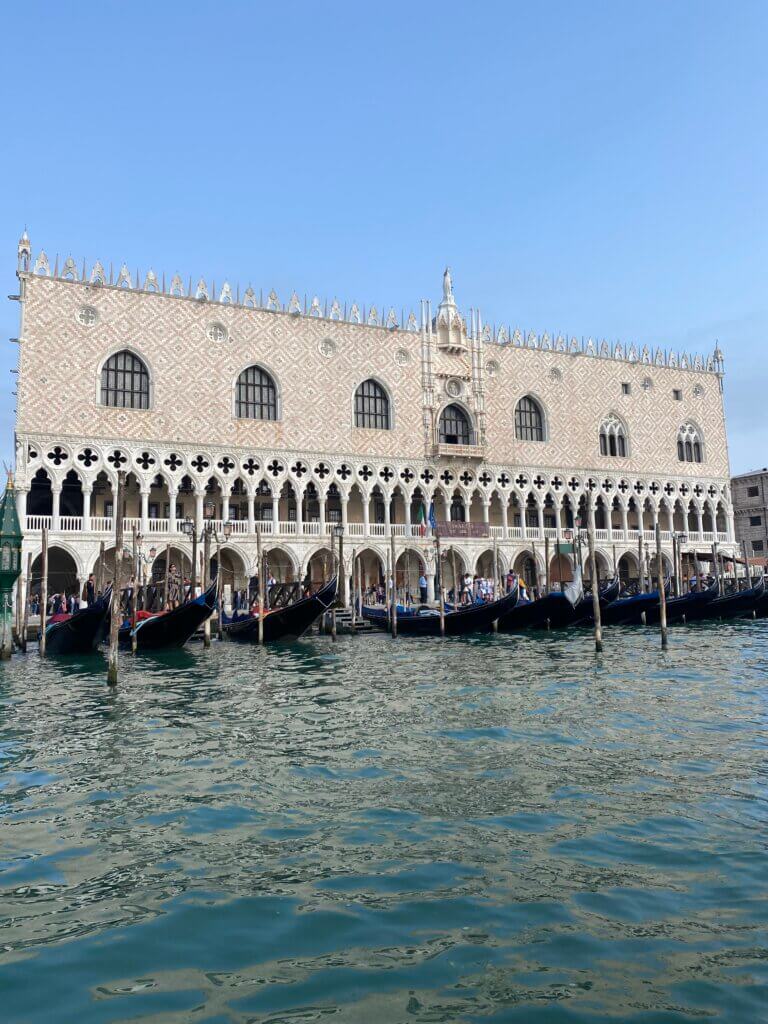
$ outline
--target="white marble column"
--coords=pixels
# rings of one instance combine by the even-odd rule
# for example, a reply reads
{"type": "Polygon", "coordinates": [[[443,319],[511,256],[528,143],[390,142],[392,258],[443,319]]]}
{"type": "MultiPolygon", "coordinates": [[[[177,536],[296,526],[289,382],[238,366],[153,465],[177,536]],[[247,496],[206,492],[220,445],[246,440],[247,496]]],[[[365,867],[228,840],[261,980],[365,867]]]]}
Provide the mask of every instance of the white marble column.
{"type": "Polygon", "coordinates": [[[247,495],[247,522],[248,524],[247,528],[249,534],[255,534],[255,495],[251,490],[247,495]]]}
{"type": "Polygon", "coordinates": [[[149,500],[149,489],[143,489],[140,491],[141,513],[141,532],[145,535],[147,535],[149,531],[149,512],[148,508],[149,500]]]}
{"type": "Polygon", "coordinates": [[[368,536],[370,531],[370,496],[364,493],[362,502],[363,514],[364,532],[365,536],[368,536]]]}
{"type": "Polygon", "coordinates": [[[696,511],[697,529],[699,535],[703,535],[703,515],[702,511],[700,507],[696,507],[695,513],[696,511]]]}
{"type": "Polygon", "coordinates": [[[195,528],[198,533],[202,530],[204,519],[204,493],[195,493],[195,528]]]}
{"type": "Polygon", "coordinates": [[[405,532],[406,537],[411,537],[412,533],[411,526],[412,526],[411,513],[411,501],[410,496],[404,496],[404,510],[405,532]]]}
{"type": "Polygon", "coordinates": [[[628,508],[626,504],[621,504],[621,511],[622,529],[624,536],[624,540],[628,540],[628,508]]]}
{"type": "Polygon", "coordinates": [[[490,520],[490,501],[486,500],[483,500],[482,505],[482,514],[483,518],[482,520],[484,524],[488,525],[490,520]]]}
{"type": "Polygon", "coordinates": [[[18,488],[16,491],[16,504],[19,523],[23,533],[26,528],[26,517],[27,499],[28,491],[23,488],[18,488]]]}
{"type": "Polygon", "coordinates": [[[177,497],[178,491],[169,486],[168,490],[169,498],[169,532],[175,533],[176,529],[177,509],[177,497]]]}
{"type": "Polygon", "coordinates": [[[296,530],[297,536],[303,535],[303,490],[299,487],[296,499],[296,530]]]}
{"type": "Polygon", "coordinates": [[[222,502],[221,519],[224,521],[228,521],[230,514],[230,496],[229,492],[225,492],[227,493],[222,493],[222,502]]]}
{"type": "Polygon", "coordinates": [[[272,519],[273,523],[272,526],[273,534],[277,534],[279,529],[278,525],[279,519],[279,494],[273,493],[272,500],[272,519]]]}
{"type": "Polygon", "coordinates": [[[384,499],[384,527],[385,537],[390,537],[391,510],[391,495],[385,494],[384,499]]]}
{"type": "Polygon", "coordinates": [[[60,529],[60,507],[61,485],[55,486],[52,486],[52,518],[51,529],[55,531],[60,529]]]}
{"type": "Polygon", "coordinates": [[[543,539],[544,535],[544,509],[542,503],[538,503],[536,507],[538,529],[540,538],[543,539]]]}
{"type": "MultiPolygon", "coordinates": [[[[89,532],[91,528],[90,515],[90,507],[92,491],[92,487],[82,487],[83,505],[82,526],[83,532],[89,532]]],[[[19,507],[17,499],[17,511],[19,507]]]]}
{"type": "Polygon", "coordinates": [[[321,494],[318,501],[319,507],[319,517],[320,521],[319,528],[321,537],[326,535],[326,523],[327,501],[326,494],[321,494]]]}
{"type": "Polygon", "coordinates": [[[508,539],[508,532],[509,528],[508,521],[508,505],[506,500],[502,500],[501,503],[502,531],[502,536],[504,540],[508,539]]]}

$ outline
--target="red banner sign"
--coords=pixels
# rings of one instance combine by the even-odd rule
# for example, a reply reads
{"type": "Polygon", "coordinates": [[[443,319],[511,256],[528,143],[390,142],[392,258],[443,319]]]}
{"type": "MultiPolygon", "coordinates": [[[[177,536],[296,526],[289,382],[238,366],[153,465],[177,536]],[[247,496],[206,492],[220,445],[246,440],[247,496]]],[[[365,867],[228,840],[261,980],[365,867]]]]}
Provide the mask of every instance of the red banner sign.
{"type": "Polygon", "coordinates": [[[459,521],[438,521],[437,525],[440,536],[447,538],[488,538],[490,534],[488,523],[478,523],[459,521]]]}

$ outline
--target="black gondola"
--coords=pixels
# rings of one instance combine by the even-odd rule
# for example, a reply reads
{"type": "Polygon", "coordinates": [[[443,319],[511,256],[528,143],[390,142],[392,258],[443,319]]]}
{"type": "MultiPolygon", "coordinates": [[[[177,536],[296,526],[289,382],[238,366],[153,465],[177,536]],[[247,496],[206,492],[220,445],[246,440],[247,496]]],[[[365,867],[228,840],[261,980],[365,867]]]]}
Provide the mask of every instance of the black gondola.
{"type": "MultiPolygon", "coordinates": [[[[666,616],[668,624],[684,621],[688,622],[697,621],[705,616],[707,606],[719,596],[719,587],[716,579],[711,585],[699,591],[694,591],[666,601],[666,616]]],[[[657,599],[656,604],[647,611],[646,618],[646,624],[658,624],[660,617],[660,607],[657,599]]]]}
{"type": "MultiPolygon", "coordinates": [[[[264,642],[269,643],[281,640],[294,640],[303,635],[314,623],[334,602],[337,590],[337,580],[335,577],[316,593],[284,607],[267,611],[264,616],[263,625],[264,642]]],[[[224,620],[223,631],[228,638],[243,643],[258,643],[258,615],[249,615],[224,620]]]]}
{"type": "MultiPolygon", "coordinates": [[[[166,648],[181,647],[212,614],[216,603],[216,583],[214,581],[204,593],[176,608],[138,621],[135,628],[137,651],[156,650],[166,648]]],[[[130,625],[124,625],[119,631],[119,642],[124,646],[130,646],[133,630],[130,625]]]]}
{"type": "MultiPolygon", "coordinates": [[[[496,601],[484,603],[475,603],[444,614],[445,635],[463,635],[473,633],[486,633],[492,630],[494,621],[498,620],[514,607],[518,598],[518,590],[516,585],[509,593],[496,601]]],[[[398,618],[398,633],[403,635],[440,636],[441,632],[439,612],[432,610],[398,618]]],[[[375,626],[381,629],[388,629],[388,624],[385,616],[366,616],[364,609],[363,616],[375,626]]]]}
{"type": "Polygon", "coordinates": [[[89,606],[60,621],[48,623],[45,633],[47,655],[87,654],[93,651],[104,637],[109,619],[109,607],[111,596],[111,588],[89,606]]]}
{"type": "MultiPolygon", "coordinates": [[[[594,611],[591,591],[584,594],[574,607],[572,619],[563,623],[563,625],[569,625],[586,626],[594,624],[594,611]]],[[[599,591],[599,601],[601,613],[601,618],[608,606],[618,598],[621,585],[619,578],[616,577],[602,585],[599,591]]]]}
{"type": "Polygon", "coordinates": [[[765,596],[765,583],[763,577],[754,585],[741,591],[718,597],[704,606],[703,613],[698,617],[706,620],[728,619],[757,614],[758,606],[765,596]]]}

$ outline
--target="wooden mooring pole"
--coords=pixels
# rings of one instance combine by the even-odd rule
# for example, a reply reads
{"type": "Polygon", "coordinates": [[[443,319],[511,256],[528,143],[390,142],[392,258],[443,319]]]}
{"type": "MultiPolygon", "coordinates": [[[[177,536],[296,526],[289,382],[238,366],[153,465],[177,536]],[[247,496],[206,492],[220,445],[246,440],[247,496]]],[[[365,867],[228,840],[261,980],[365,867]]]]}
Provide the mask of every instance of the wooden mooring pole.
{"type": "Polygon", "coordinates": [[[599,597],[599,585],[595,545],[594,507],[589,501],[588,522],[588,538],[590,565],[590,572],[592,583],[592,599],[594,623],[595,650],[599,653],[603,650],[601,620],[601,613],[599,597]]]}
{"type": "Polygon", "coordinates": [[[441,553],[439,533],[436,531],[435,536],[436,558],[436,562],[438,586],[438,597],[440,625],[440,633],[441,637],[445,637],[445,591],[443,583],[443,576],[441,558],[441,553]]]}
{"type": "Polygon", "coordinates": [[[115,540],[114,571],[112,589],[107,682],[109,686],[117,685],[118,679],[118,637],[120,625],[121,609],[121,574],[123,558],[123,495],[125,483],[125,471],[118,471],[117,490],[115,504],[115,540]]]}
{"type": "Polygon", "coordinates": [[[257,524],[256,530],[257,552],[258,580],[259,584],[258,597],[258,645],[264,645],[264,598],[266,581],[264,580],[260,524],[257,524]]]}
{"type": "MultiPolygon", "coordinates": [[[[203,562],[201,578],[202,591],[205,592],[210,584],[211,537],[211,530],[208,524],[205,526],[203,540],[203,562]]],[[[203,643],[205,648],[210,648],[211,644],[211,617],[207,616],[203,625],[203,643]]]]}
{"type": "Polygon", "coordinates": [[[392,565],[392,607],[391,630],[393,639],[397,637],[397,597],[396,574],[396,561],[395,538],[393,532],[390,539],[391,554],[390,558],[392,565]]]}
{"type": "Polygon", "coordinates": [[[131,650],[134,655],[137,649],[137,635],[135,631],[137,623],[137,607],[139,576],[139,567],[137,549],[137,531],[135,525],[132,528],[132,554],[133,576],[133,585],[131,589],[131,607],[130,611],[131,631],[131,650]]]}
{"type": "Polygon", "coordinates": [[[41,568],[40,617],[40,636],[39,649],[41,657],[45,657],[46,651],[46,627],[47,611],[48,589],[48,531],[47,527],[43,527],[42,532],[41,568]]]}
{"type": "Polygon", "coordinates": [[[351,557],[351,622],[353,629],[356,625],[357,619],[356,596],[357,570],[357,562],[356,549],[353,547],[351,557]]]}
{"type": "Polygon", "coordinates": [[[661,534],[660,525],[656,522],[655,532],[657,567],[657,575],[659,595],[661,640],[663,650],[668,649],[668,639],[667,616],[665,586],[661,542],[661,534]]]}
{"type": "Polygon", "coordinates": [[[31,592],[32,576],[31,572],[32,566],[32,556],[29,552],[27,556],[26,577],[25,588],[24,593],[25,597],[21,630],[21,636],[20,640],[22,653],[26,653],[29,622],[29,608],[31,597],[31,592]]]}
{"type": "MultiPolygon", "coordinates": [[[[216,604],[217,610],[217,636],[219,641],[223,641],[223,605],[224,595],[223,572],[221,557],[221,545],[217,535],[216,548],[217,570],[216,604]]],[[[234,575],[233,577],[233,589],[234,587],[234,575]]]]}

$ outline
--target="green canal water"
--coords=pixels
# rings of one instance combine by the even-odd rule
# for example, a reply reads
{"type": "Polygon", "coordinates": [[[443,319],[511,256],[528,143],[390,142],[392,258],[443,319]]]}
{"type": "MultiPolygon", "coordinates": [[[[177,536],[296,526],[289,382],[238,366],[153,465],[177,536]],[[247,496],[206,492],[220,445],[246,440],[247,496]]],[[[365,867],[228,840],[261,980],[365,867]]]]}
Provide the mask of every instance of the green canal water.
{"type": "Polygon", "coordinates": [[[264,651],[222,644],[122,662],[122,683],[110,693],[102,659],[42,664],[36,655],[0,665],[0,1019],[6,1024],[125,1022],[235,1024],[482,1022],[678,1024],[700,1020],[751,1024],[768,1020],[768,791],[767,787],[768,621],[674,629],[666,657],[653,630],[609,630],[604,657],[596,661],[589,634],[456,639],[318,638],[264,651]]]}

